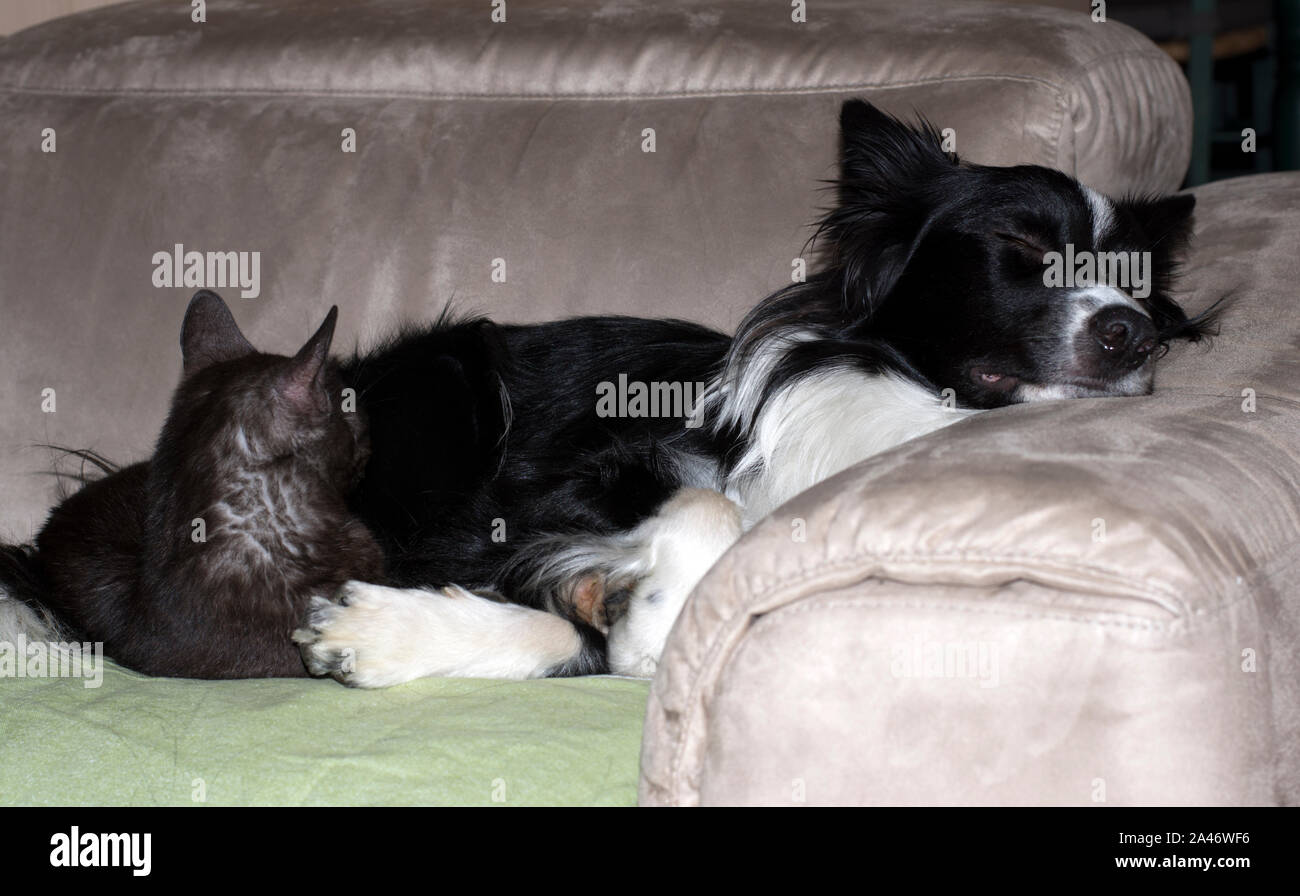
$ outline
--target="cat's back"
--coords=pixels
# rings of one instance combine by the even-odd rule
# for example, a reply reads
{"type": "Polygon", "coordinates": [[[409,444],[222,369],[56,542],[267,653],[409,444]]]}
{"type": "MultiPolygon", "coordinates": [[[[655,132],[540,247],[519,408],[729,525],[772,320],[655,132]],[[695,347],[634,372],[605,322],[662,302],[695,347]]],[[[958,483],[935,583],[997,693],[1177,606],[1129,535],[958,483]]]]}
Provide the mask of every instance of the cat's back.
{"type": "Polygon", "coordinates": [[[74,628],[77,636],[104,642],[111,655],[113,645],[131,627],[133,602],[138,588],[138,560],[142,549],[149,468],[147,461],[126,467],[85,485],[54,508],[36,541],[51,586],[48,601],[61,620],[74,628]]]}

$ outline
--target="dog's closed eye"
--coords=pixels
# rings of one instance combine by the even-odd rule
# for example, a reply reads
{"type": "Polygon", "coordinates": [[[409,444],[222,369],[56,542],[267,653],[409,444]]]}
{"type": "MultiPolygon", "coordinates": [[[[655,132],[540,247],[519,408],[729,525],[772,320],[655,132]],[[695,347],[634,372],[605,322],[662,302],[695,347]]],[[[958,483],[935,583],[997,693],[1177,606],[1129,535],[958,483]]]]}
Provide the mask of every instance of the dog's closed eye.
{"type": "Polygon", "coordinates": [[[995,231],[994,236],[1016,249],[1027,257],[1037,262],[1041,262],[1047,254],[1049,250],[1034,239],[1023,235],[1006,231],[995,231]]]}

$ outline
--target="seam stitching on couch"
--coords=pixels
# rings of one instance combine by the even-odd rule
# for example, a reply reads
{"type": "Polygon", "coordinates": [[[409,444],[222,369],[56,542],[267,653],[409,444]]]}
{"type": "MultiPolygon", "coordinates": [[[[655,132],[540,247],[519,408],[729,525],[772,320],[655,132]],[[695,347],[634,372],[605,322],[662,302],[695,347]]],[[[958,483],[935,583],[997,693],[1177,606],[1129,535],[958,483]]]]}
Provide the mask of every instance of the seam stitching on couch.
{"type": "MultiPolygon", "coordinates": [[[[868,607],[940,610],[959,613],[1008,616],[1013,618],[1057,620],[1092,626],[1123,628],[1175,635],[1193,630],[1184,617],[1169,623],[1135,617],[1130,618],[1119,612],[1112,613],[1116,619],[1088,619],[1062,611],[1048,612],[1017,611],[1010,606],[962,606],[951,602],[871,597],[853,598],[839,598],[813,603],[817,598],[811,594],[804,602],[780,607],[772,611],[751,615],[751,629],[770,616],[809,613],[820,609],[868,607]]],[[[1200,614],[1201,618],[1220,615],[1248,598],[1248,594],[1241,595],[1200,614]]]]}
{"type": "Polygon", "coordinates": [[[1069,114],[1070,106],[1070,97],[1066,90],[1057,91],[1054,114],[1053,130],[1055,134],[1054,145],[1055,162],[1054,167],[1074,174],[1078,174],[1077,153],[1077,141],[1074,137],[1073,116],[1069,114]],[[1062,156],[1062,150],[1068,145],[1071,155],[1067,166],[1062,156]],[[1066,139],[1067,129],[1071,139],[1066,139]]]}
{"type": "Polygon", "coordinates": [[[1086,61],[1079,63],[1079,70],[1088,71],[1098,64],[1108,62],[1117,58],[1140,60],[1165,60],[1172,61],[1170,57],[1162,51],[1151,51],[1143,49],[1135,49],[1131,50],[1115,50],[1101,54],[1086,61]]]}
{"type": "MultiPolygon", "coordinates": [[[[951,602],[871,597],[845,598],[817,601],[815,595],[798,604],[784,606],[773,612],[750,617],[748,625],[742,627],[749,633],[761,628],[770,628],[776,623],[764,623],[770,617],[804,614],[808,615],[822,609],[857,609],[861,608],[938,610],[976,615],[1006,616],[1011,618],[1037,620],[1042,619],[1062,621],[1090,626],[1124,628],[1174,636],[1191,633],[1193,629],[1178,619],[1171,626],[1148,620],[1107,620],[1082,618],[1061,612],[1037,613],[1015,611],[1014,607],[1002,606],[985,607],[956,605],[951,602]]],[[[1249,599],[1250,593],[1245,588],[1237,597],[1216,607],[1215,616],[1249,599]]],[[[732,653],[727,665],[731,665],[746,647],[747,639],[732,653]]]]}
{"type": "MultiPolygon", "coordinates": [[[[865,560],[940,563],[1022,564],[1035,565],[1059,572],[1082,572],[1087,577],[1098,577],[1105,585],[1117,584],[1130,587],[1137,583],[1142,586],[1134,590],[1136,598],[1149,600],[1168,610],[1167,603],[1172,603],[1185,613],[1193,612],[1172,588],[1162,587],[1150,581],[1137,582],[1132,575],[1101,565],[1036,553],[999,552],[995,555],[969,551],[928,551],[917,553],[902,551],[888,552],[862,551],[820,564],[814,569],[802,569],[764,584],[758,594],[765,594],[774,589],[816,578],[822,571],[838,571],[855,566],[865,560]]],[[[952,582],[931,584],[947,584],[970,587],[971,583],[952,582]]]]}
{"type": "Polygon", "coordinates": [[[413,89],[369,89],[287,88],[280,89],[225,87],[169,88],[137,87],[98,88],[83,86],[29,86],[14,84],[0,84],[0,93],[40,95],[95,96],[159,96],[182,97],[265,96],[303,97],[408,98],[439,100],[541,100],[545,101],[576,100],[685,99],[728,97],[803,95],[904,88],[937,84],[999,80],[1028,83],[1044,87],[1062,97],[1067,88],[1046,78],[1024,75],[990,73],[959,75],[888,82],[858,82],[787,88],[749,88],[602,93],[595,92],[577,93],[436,92],[413,89]]]}

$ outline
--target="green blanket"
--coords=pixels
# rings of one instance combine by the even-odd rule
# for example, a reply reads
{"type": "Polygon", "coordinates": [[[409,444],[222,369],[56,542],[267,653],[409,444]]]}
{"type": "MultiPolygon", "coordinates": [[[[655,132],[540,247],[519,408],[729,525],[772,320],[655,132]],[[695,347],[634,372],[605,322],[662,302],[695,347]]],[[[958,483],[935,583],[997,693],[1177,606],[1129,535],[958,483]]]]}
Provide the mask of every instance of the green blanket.
{"type": "Polygon", "coordinates": [[[649,682],[608,677],[511,682],[471,679],[424,680],[381,691],[353,691],[328,680],[195,681],[144,677],[107,663],[101,688],[86,688],[80,679],[0,679],[0,805],[421,805],[635,804],[640,740],[649,682]]]}

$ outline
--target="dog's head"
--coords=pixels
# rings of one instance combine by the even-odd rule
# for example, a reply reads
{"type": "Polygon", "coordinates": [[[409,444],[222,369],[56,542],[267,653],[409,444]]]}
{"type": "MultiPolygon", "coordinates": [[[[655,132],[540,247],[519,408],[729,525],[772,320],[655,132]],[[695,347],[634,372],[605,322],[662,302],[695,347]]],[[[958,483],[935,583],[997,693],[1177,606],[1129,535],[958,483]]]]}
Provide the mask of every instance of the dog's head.
{"type": "Polygon", "coordinates": [[[1193,197],[1109,199],[1061,172],[1038,166],[992,167],[960,163],[931,124],[909,126],[858,99],[842,106],[839,199],[817,232],[830,264],[820,284],[838,294],[836,337],[884,343],[939,389],[952,388],[962,405],[983,408],[1054,398],[1136,395],[1151,391],[1155,359],[1171,338],[1200,339],[1208,320],[1189,318],[1169,294],[1179,257],[1191,233],[1193,197]]]}

